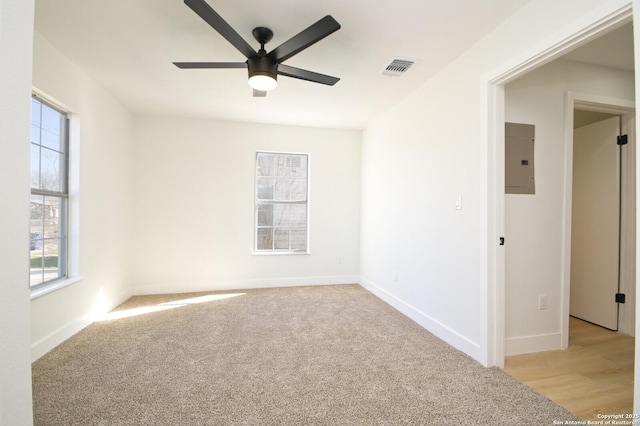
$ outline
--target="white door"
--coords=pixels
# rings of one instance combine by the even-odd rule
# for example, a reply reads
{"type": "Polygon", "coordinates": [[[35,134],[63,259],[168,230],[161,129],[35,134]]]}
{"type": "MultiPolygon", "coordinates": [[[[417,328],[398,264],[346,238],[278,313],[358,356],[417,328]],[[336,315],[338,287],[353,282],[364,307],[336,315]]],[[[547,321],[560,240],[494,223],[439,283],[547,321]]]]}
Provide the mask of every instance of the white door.
{"type": "Polygon", "coordinates": [[[614,330],[618,328],[618,306],[614,299],[618,290],[619,240],[619,173],[618,158],[619,148],[616,142],[619,131],[619,116],[595,123],[574,130],[571,263],[570,315],[602,326],[614,330]]]}

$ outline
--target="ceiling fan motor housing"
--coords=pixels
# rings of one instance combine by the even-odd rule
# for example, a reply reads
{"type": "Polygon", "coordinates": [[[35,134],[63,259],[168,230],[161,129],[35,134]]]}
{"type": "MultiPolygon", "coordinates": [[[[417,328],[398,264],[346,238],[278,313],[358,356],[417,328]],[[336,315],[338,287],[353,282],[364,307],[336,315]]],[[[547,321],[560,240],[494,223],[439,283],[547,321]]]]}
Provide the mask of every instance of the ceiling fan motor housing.
{"type": "Polygon", "coordinates": [[[249,78],[259,75],[268,76],[277,81],[277,62],[268,56],[255,56],[250,58],[249,58],[247,62],[248,66],[248,70],[249,78]]]}

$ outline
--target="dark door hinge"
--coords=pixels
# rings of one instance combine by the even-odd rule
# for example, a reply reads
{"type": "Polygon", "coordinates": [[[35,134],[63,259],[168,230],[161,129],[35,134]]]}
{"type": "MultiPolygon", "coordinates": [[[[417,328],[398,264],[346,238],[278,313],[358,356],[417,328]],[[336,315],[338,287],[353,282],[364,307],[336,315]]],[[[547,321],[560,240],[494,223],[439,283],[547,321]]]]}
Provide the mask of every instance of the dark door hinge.
{"type": "Polygon", "coordinates": [[[619,135],[617,138],[617,144],[620,145],[626,145],[628,142],[628,135],[619,135]]]}
{"type": "Polygon", "coordinates": [[[621,293],[617,293],[615,296],[615,302],[618,303],[625,303],[625,298],[626,300],[625,294],[621,293]]]}

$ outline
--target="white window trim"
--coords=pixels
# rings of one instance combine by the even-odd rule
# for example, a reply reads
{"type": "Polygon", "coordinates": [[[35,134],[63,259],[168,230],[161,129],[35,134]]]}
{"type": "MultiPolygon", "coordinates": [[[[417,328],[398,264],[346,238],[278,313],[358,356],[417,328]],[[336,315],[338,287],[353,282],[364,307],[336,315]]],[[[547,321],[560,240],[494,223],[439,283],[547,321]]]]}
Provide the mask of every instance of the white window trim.
{"type": "Polygon", "coordinates": [[[253,197],[254,212],[253,219],[253,245],[252,254],[256,256],[303,256],[312,254],[311,251],[310,230],[311,226],[310,218],[311,206],[311,156],[308,152],[276,151],[259,150],[254,152],[252,167],[254,184],[253,197]],[[257,191],[256,160],[259,153],[286,155],[305,155],[307,158],[307,201],[306,199],[307,211],[306,238],[306,251],[278,250],[257,250],[257,232],[258,228],[257,221],[258,204],[256,195],[257,191]]]}

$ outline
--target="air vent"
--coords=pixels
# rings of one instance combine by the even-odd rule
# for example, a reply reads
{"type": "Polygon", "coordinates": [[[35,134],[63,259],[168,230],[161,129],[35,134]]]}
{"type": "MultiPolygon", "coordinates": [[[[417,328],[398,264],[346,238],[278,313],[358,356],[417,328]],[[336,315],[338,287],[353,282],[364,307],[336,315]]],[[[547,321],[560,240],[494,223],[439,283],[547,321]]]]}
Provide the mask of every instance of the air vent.
{"type": "Polygon", "coordinates": [[[399,76],[405,73],[416,61],[410,59],[406,59],[394,58],[385,68],[382,72],[383,75],[399,76]]]}

